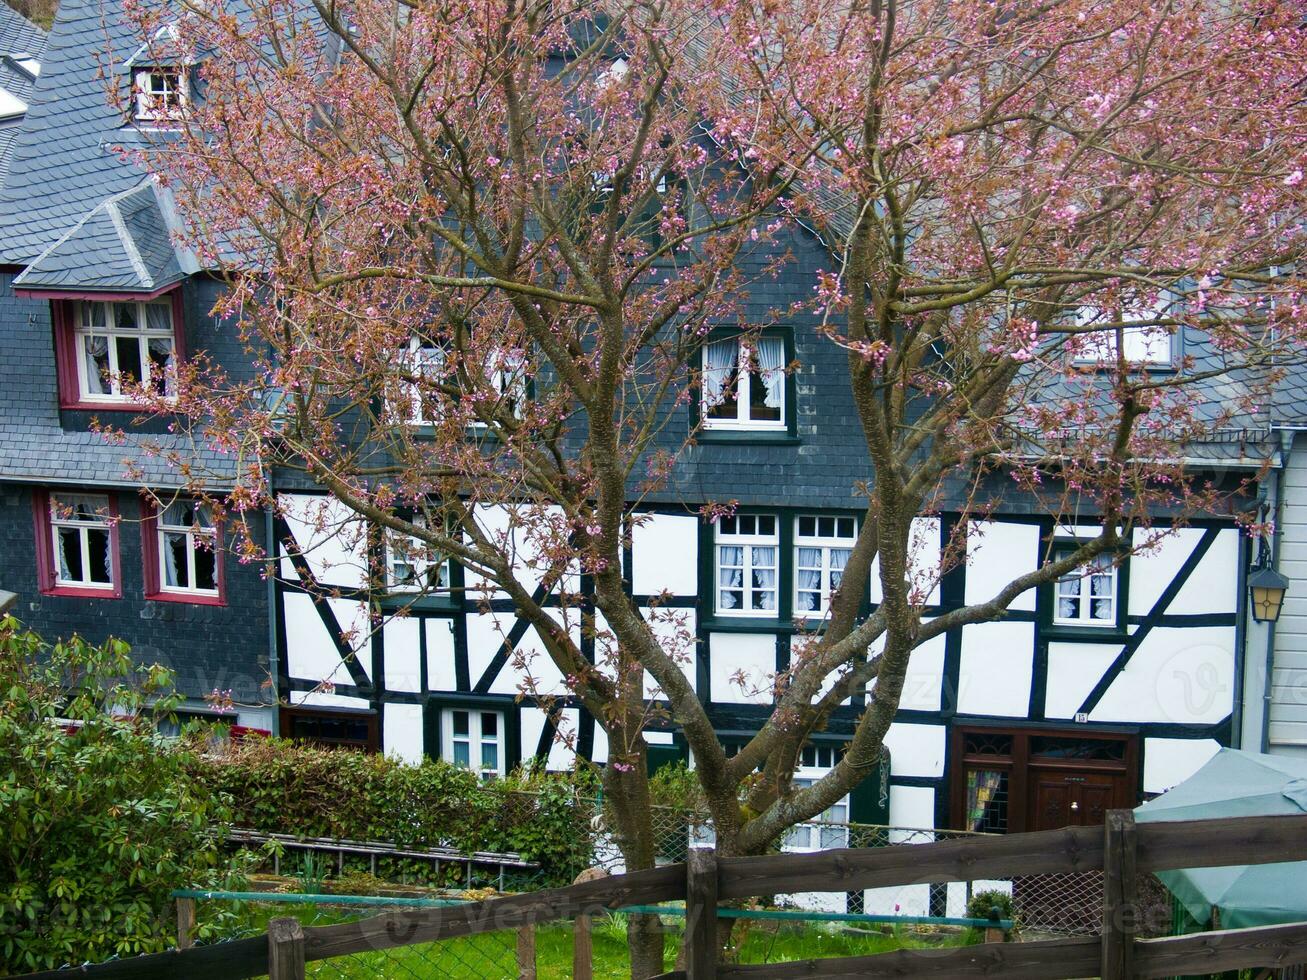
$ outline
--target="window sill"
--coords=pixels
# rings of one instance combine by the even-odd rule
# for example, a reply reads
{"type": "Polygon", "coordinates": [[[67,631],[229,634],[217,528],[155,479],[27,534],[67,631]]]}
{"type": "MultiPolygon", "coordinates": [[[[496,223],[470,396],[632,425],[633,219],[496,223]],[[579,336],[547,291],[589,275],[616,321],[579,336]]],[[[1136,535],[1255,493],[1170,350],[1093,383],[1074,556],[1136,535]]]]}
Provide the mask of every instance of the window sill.
{"type": "Polygon", "coordinates": [[[751,429],[741,428],[737,429],[716,428],[712,429],[702,429],[694,438],[697,444],[764,444],[794,446],[801,444],[800,438],[785,430],[751,429]]]}
{"type": "Polygon", "coordinates": [[[157,592],[146,593],[145,598],[150,601],[168,602],[193,605],[216,606],[226,606],[225,596],[219,595],[210,595],[159,591],[157,592]]]}
{"type": "Polygon", "coordinates": [[[437,596],[409,594],[390,592],[383,595],[377,600],[382,611],[393,612],[401,610],[456,612],[461,610],[462,604],[459,599],[449,596],[437,596]]]}
{"type": "Polygon", "coordinates": [[[110,588],[100,588],[60,585],[55,585],[39,589],[42,595],[61,597],[84,598],[117,599],[122,598],[122,590],[116,587],[110,588]]]}
{"type": "Polygon", "coordinates": [[[60,408],[64,410],[104,412],[108,411],[141,414],[153,414],[158,411],[155,407],[146,404],[127,401],[72,401],[61,399],[60,408]]]}
{"type": "Polygon", "coordinates": [[[1042,634],[1045,638],[1061,640],[1094,641],[1118,641],[1128,635],[1125,626],[1118,624],[1099,626],[1049,623],[1043,627],[1042,634]]]}
{"type": "Polygon", "coordinates": [[[699,625],[705,630],[716,632],[795,632],[795,622],[782,619],[751,616],[737,616],[715,614],[703,616],[699,625]]]}

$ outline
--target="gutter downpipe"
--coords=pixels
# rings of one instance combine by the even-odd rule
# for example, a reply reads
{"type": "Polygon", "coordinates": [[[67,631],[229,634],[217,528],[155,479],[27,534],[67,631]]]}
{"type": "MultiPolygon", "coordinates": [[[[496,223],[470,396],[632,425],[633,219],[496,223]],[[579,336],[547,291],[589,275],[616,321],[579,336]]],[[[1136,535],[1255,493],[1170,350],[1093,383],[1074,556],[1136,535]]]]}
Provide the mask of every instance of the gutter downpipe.
{"type": "MultiPolygon", "coordinates": [[[[1284,502],[1285,475],[1289,464],[1294,438],[1294,430],[1281,427],[1279,431],[1281,464],[1276,473],[1275,483],[1274,524],[1270,566],[1278,572],[1278,565],[1282,535],[1282,522],[1284,502]]],[[[1269,750],[1269,735],[1276,629],[1276,622],[1267,623],[1264,685],[1259,752],[1266,754],[1269,750]]]]}

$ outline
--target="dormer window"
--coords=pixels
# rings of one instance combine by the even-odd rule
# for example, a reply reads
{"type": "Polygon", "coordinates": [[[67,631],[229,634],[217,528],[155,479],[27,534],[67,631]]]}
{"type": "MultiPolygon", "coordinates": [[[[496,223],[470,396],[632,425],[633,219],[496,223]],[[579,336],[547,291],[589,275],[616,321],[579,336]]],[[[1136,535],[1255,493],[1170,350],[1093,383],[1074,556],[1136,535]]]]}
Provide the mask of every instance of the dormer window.
{"type": "Polygon", "coordinates": [[[1075,359],[1078,363],[1111,366],[1118,362],[1118,343],[1123,360],[1131,367],[1169,368],[1173,366],[1175,339],[1167,326],[1160,322],[1170,319],[1175,315],[1173,298],[1164,294],[1156,303],[1105,309],[1085,306],[1077,309],[1074,317],[1076,326],[1089,329],[1082,341],[1075,359]],[[1117,324],[1121,324],[1118,342],[1117,324]],[[1101,324],[1102,329],[1093,329],[1101,324]]]}
{"type": "Polygon", "coordinates": [[[176,349],[172,302],[168,299],[149,302],[79,302],[74,304],[72,343],[74,349],[78,401],[94,403],[134,402],[132,389],[137,386],[172,395],[176,377],[175,363],[176,349]]]}
{"type": "Polygon", "coordinates": [[[187,73],[178,67],[166,66],[155,66],[136,69],[134,75],[135,103],[135,119],[146,121],[165,121],[181,119],[189,103],[189,83],[187,73]]]}

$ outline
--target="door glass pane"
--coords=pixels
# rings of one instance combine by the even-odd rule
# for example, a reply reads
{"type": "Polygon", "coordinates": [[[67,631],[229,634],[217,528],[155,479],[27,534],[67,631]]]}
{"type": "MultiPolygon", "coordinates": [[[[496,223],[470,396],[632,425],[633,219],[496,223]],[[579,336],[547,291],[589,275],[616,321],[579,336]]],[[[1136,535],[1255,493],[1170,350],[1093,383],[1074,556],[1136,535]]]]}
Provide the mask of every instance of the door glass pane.
{"type": "Polygon", "coordinates": [[[1008,774],[1005,770],[985,769],[972,769],[967,771],[967,788],[966,829],[977,832],[1006,833],[1008,824],[1008,774]]]}

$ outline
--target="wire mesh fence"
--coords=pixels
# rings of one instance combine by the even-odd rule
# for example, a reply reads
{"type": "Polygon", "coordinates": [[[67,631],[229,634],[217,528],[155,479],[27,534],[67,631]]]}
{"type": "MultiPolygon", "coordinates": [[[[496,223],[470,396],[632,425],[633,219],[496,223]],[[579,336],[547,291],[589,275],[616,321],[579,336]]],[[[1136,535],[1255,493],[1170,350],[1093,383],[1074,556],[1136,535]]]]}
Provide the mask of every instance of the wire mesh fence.
{"type": "MultiPolygon", "coordinates": [[[[533,975],[541,980],[561,980],[586,972],[597,978],[629,976],[628,922],[634,914],[656,924],[668,969],[677,964],[684,945],[685,908],[679,904],[594,913],[582,919],[485,932],[463,938],[369,950],[307,963],[306,976],[337,980],[378,977],[420,980],[497,980],[533,975]],[[582,971],[576,957],[583,957],[589,971],[582,971]]],[[[745,964],[769,964],[828,957],[861,956],[903,948],[942,948],[980,942],[986,935],[979,920],[928,920],[911,917],[750,907],[724,908],[721,913],[729,960],[745,964]]],[[[455,899],[390,899],[368,896],[204,892],[178,894],[201,895],[200,902],[220,905],[229,924],[218,941],[262,935],[272,919],[291,916],[306,926],[338,925],[388,912],[405,912],[417,907],[448,907],[462,903],[455,899]]],[[[401,918],[388,933],[403,937],[405,925],[401,918]]]]}
{"type": "MultiPolygon", "coordinates": [[[[1103,884],[1100,872],[1036,875],[992,880],[908,885],[846,893],[807,893],[772,896],[774,903],[784,908],[823,912],[954,918],[966,916],[977,896],[999,896],[989,900],[1014,914],[1024,932],[1043,937],[1095,935],[1099,933],[1103,884]]],[[[570,800],[565,818],[568,833],[551,835],[548,845],[532,855],[532,867],[496,866],[493,861],[450,863],[434,875],[408,863],[382,867],[378,878],[376,860],[357,855],[333,856],[327,861],[330,881],[312,881],[313,859],[309,858],[309,873],[298,873],[290,856],[281,862],[294,882],[316,886],[330,885],[334,891],[376,892],[388,882],[460,889],[460,893],[531,891],[568,884],[582,871],[597,868],[614,875],[625,870],[624,859],[603,800],[577,795],[570,800]]],[[[950,829],[908,828],[815,820],[791,828],[777,846],[783,851],[798,853],[837,848],[895,847],[986,835],[950,829]]],[[[658,805],[650,810],[658,863],[684,862],[688,848],[715,842],[711,820],[703,811],[658,805]]],[[[1146,900],[1140,919],[1145,935],[1167,935],[1170,929],[1170,896],[1154,878],[1143,887],[1146,900]]],[[[504,801],[513,821],[528,822],[541,803],[532,793],[513,793],[504,801]]],[[[550,814],[557,819],[558,808],[556,799],[550,814]]]]}

